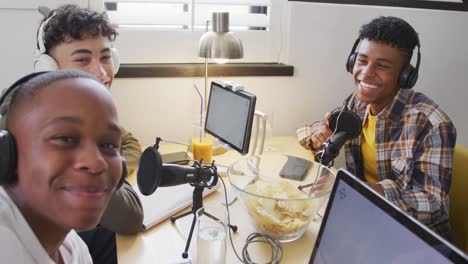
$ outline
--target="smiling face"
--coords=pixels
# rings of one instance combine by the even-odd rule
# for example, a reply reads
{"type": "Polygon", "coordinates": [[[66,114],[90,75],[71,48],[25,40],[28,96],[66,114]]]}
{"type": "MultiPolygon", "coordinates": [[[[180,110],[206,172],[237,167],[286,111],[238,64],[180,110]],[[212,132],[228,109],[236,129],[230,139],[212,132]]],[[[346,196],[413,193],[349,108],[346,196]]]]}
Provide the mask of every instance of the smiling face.
{"type": "Polygon", "coordinates": [[[103,213],[114,189],[121,175],[122,168],[119,150],[121,142],[121,132],[117,125],[116,111],[109,92],[99,83],[93,79],[76,78],[56,81],[38,90],[32,97],[21,101],[9,117],[9,129],[16,139],[18,162],[18,182],[7,187],[13,199],[31,226],[52,227],[67,232],[72,228],[80,230],[95,227],[103,213]]]}
{"type": "Polygon", "coordinates": [[[54,47],[50,50],[50,54],[56,61],[60,69],[76,69],[84,71],[94,76],[102,81],[108,89],[110,88],[115,74],[110,42],[109,39],[101,35],[94,37],[86,34],[80,39],[73,39],[70,37],[66,37],[65,40],[54,47]]]}
{"type": "Polygon", "coordinates": [[[380,113],[393,99],[400,89],[398,82],[400,73],[406,60],[404,53],[399,49],[390,45],[364,39],[360,43],[358,54],[353,70],[353,75],[356,89],[356,93],[360,101],[370,104],[371,112],[374,115],[380,113]]]}

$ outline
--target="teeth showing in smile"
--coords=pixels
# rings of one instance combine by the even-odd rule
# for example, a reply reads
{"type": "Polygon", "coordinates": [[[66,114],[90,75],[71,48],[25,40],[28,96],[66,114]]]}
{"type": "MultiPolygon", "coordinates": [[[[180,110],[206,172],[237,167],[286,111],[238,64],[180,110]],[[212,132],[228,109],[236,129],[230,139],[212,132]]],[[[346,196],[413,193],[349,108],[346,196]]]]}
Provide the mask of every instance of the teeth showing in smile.
{"type": "Polygon", "coordinates": [[[362,80],[360,83],[360,87],[361,85],[363,88],[374,89],[379,87],[376,85],[371,84],[363,82],[362,80]]]}

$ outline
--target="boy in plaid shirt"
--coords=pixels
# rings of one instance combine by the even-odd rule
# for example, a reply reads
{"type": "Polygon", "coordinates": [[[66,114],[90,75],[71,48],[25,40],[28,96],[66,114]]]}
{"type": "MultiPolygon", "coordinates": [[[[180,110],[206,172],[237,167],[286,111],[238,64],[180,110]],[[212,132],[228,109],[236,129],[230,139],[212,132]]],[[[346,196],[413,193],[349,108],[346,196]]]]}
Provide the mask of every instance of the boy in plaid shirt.
{"type": "MultiPolygon", "coordinates": [[[[456,130],[451,120],[437,104],[426,96],[410,89],[416,82],[420,59],[418,34],[406,21],[395,17],[379,17],[361,27],[359,37],[355,44],[359,46],[356,52],[352,51],[348,59],[347,68],[354,78],[355,90],[346,105],[361,118],[363,127],[361,135],[345,144],[346,168],[368,183],[371,187],[408,213],[444,237],[450,238],[449,213],[449,191],[451,182],[453,153],[456,140],[456,130]],[[410,62],[413,51],[417,45],[418,51],[417,66],[413,67],[410,62]]],[[[326,140],[333,134],[328,125],[331,114],[327,113],[324,120],[299,128],[297,132],[298,141],[306,148],[317,151],[326,140]]]]}

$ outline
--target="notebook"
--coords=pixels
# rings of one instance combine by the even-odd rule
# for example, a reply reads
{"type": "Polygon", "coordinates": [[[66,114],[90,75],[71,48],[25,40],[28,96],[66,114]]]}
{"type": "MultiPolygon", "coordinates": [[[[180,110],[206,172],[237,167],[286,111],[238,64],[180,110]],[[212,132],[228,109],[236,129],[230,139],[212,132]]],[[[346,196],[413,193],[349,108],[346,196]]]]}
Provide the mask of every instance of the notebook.
{"type": "MultiPolygon", "coordinates": [[[[146,230],[168,218],[176,214],[180,211],[192,205],[192,196],[194,188],[188,184],[182,184],[177,186],[165,187],[159,187],[152,195],[148,196],[142,195],[137,186],[133,186],[139,197],[142,203],[144,215],[142,230],[146,230]]],[[[204,197],[213,192],[220,186],[218,185],[210,189],[205,188],[203,194],[204,197]]]]}
{"type": "Polygon", "coordinates": [[[439,264],[446,263],[468,263],[468,257],[462,252],[421,223],[394,205],[346,170],[340,169],[338,173],[314,247],[309,263],[346,263],[350,264],[357,263],[422,263],[426,264],[435,263],[439,264]]]}

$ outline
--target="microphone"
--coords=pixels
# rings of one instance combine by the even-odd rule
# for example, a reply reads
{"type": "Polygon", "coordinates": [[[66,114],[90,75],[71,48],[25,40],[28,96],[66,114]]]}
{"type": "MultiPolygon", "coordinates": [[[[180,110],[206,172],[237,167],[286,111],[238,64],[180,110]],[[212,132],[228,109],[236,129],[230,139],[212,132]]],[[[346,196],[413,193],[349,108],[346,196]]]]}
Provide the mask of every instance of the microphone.
{"type": "Polygon", "coordinates": [[[345,105],[339,110],[334,111],[331,116],[329,122],[329,126],[332,131],[334,131],[332,137],[330,138],[321,145],[321,149],[316,153],[314,157],[315,161],[329,167],[333,165],[333,161],[339,154],[340,150],[346,142],[348,140],[353,139],[357,137],[361,134],[362,126],[362,122],[360,118],[357,114],[352,111],[348,109],[347,105],[353,94],[351,94],[346,100],[345,105]]]}
{"type": "Polygon", "coordinates": [[[203,166],[200,162],[196,161],[193,166],[185,166],[174,164],[163,164],[161,155],[158,150],[159,146],[159,142],[157,139],[155,146],[146,148],[140,159],[137,174],[137,179],[138,187],[141,193],[147,196],[153,194],[158,187],[163,187],[174,186],[187,183],[193,186],[207,187],[210,188],[217,184],[218,178],[217,169],[213,162],[208,166],[203,166]]]}

